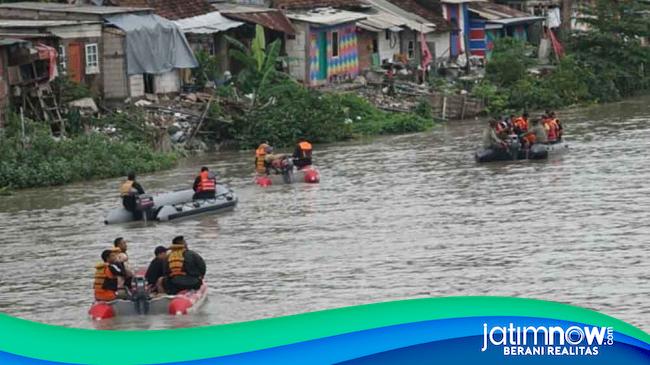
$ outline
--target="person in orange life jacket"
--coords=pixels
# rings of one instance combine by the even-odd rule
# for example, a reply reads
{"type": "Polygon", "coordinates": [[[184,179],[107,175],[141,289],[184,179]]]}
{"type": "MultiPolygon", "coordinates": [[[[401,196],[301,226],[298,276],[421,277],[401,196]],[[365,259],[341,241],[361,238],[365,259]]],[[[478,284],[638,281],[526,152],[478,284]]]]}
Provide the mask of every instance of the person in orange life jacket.
{"type": "Polygon", "coordinates": [[[268,152],[266,151],[271,148],[267,141],[261,143],[256,150],[255,155],[256,153],[255,160],[255,169],[258,174],[268,174],[268,167],[265,158],[268,152]]]}
{"type": "Polygon", "coordinates": [[[561,141],[562,139],[563,131],[563,127],[559,119],[557,119],[555,112],[551,111],[550,114],[550,118],[555,121],[557,128],[557,141],[561,141]]]}
{"type": "Polygon", "coordinates": [[[559,128],[556,121],[551,115],[551,113],[550,113],[548,114],[547,114],[545,119],[544,126],[545,129],[547,134],[548,143],[554,143],[557,141],[559,128]]]}
{"type": "Polygon", "coordinates": [[[124,268],[125,286],[130,289],[133,277],[133,273],[129,261],[127,253],[127,241],[122,237],[118,237],[113,241],[114,249],[112,249],[116,251],[116,262],[122,264],[124,268]]]}
{"type": "Polygon", "coordinates": [[[127,293],[124,287],[125,278],[123,266],[117,262],[117,250],[106,249],[101,253],[102,262],[95,266],[96,270],[94,284],[94,292],[96,300],[105,301],[109,301],[117,299],[123,299],[128,297],[127,293]]]}
{"type": "Polygon", "coordinates": [[[215,198],[216,190],[216,178],[214,174],[210,172],[207,167],[202,167],[200,174],[196,178],[193,185],[193,189],[195,192],[193,199],[211,199],[215,198]]]}
{"type": "Polygon", "coordinates": [[[311,144],[306,139],[300,138],[293,155],[294,161],[294,165],[299,169],[308,166],[312,165],[312,151],[313,149],[311,144]]]}
{"type": "Polygon", "coordinates": [[[514,132],[520,135],[527,133],[529,128],[528,121],[529,116],[528,113],[524,112],[522,116],[515,118],[513,122],[514,132]]]}
{"type": "Polygon", "coordinates": [[[135,220],[139,220],[142,219],[142,212],[137,209],[137,201],[138,195],[146,193],[143,188],[136,180],[135,173],[131,172],[127,175],[127,180],[123,182],[120,188],[120,195],[122,198],[122,202],[125,209],[133,214],[135,220]]]}
{"type": "Polygon", "coordinates": [[[165,270],[165,278],[162,283],[164,291],[168,294],[175,294],[183,290],[195,290],[201,287],[206,271],[206,266],[202,257],[197,253],[189,249],[182,235],[174,238],[170,247],[171,252],[168,254],[167,263],[165,270]]]}
{"type": "Polygon", "coordinates": [[[154,251],[154,259],[150,263],[147,269],[145,276],[148,286],[149,291],[153,292],[164,293],[162,281],[164,280],[167,263],[167,253],[168,249],[163,246],[157,246],[154,251]]]}

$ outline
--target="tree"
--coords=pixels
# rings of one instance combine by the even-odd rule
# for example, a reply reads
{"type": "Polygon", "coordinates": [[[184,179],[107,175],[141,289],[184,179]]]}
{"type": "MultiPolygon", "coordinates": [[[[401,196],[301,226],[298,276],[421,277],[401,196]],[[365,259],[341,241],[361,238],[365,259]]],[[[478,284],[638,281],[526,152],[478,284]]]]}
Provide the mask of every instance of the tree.
{"type": "Polygon", "coordinates": [[[639,90],[650,88],[650,79],[647,68],[647,62],[650,58],[650,48],[642,46],[641,39],[650,37],[650,19],[647,15],[650,11],[650,4],[640,0],[622,0],[618,1],[604,0],[595,0],[592,4],[586,7],[584,16],[578,20],[589,25],[589,30],[584,32],[574,32],[570,44],[570,49],[574,52],[577,62],[599,76],[596,84],[591,86],[600,90],[598,95],[600,100],[615,99],[619,94],[623,96],[630,95],[639,90]]]}
{"type": "Polygon", "coordinates": [[[286,86],[286,82],[292,82],[287,75],[277,70],[276,65],[279,58],[281,45],[279,40],[274,41],[267,46],[265,41],[264,30],[262,26],[256,25],[256,34],[250,49],[239,41],[230,37],[227,37],[228,42],[235,47],[230,52],[231,56],[243,64],[243,68],[236,76],[236,84],[237,88],[247,94],[252,94],[252,106],[258,106],[258,104],[269,98],[273,92],[277,92],[280,87],[286,86]]]}

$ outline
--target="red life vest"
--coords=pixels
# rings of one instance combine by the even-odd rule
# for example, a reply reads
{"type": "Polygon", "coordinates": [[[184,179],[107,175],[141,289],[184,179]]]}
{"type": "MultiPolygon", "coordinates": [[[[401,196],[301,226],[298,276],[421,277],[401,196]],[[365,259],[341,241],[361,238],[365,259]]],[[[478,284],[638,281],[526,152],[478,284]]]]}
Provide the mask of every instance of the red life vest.
{"type": "Polygon", "coordinates": [[[209,173],[208,171],[204,171],[200,173],[200,181],[198,185],[197,192],[216,191],[216,188],[215,179],[209,177],[209,173]]]}

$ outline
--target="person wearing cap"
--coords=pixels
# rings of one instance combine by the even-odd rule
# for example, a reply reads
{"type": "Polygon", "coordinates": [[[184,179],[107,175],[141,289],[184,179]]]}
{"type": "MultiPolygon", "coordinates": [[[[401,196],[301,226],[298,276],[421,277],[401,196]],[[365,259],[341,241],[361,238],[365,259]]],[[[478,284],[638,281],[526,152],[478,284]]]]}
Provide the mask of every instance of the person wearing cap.
{"type": "Polygon", "coordinates": [[[142,219],[142,212],[137,209],[137,200],[138,196],[145,193],[143,188],[136,180],[135,173],[131,172],[127,175],[127,180],[122,183],[120,187],[120,194],[124,208],[128,211],[132,213],[135,220],[139,220],[142,219]]]}
{"type": "Polygon", "coordinates": [[[165,276],[165,270],[167,263],[167,253],[168,249],[163,246],[157,246],[154,251],[154,259],[151,261],[145,274],[145,277],[148,285],[148,289],[152,292],[164,293],[164,289],[162,289],[162,282],[165,276]]]}
{"type": "Polygon", "coordinates": [[[294,151],[293,157],[294,161],[294,165],[299,169],[312,165],[312,152],[313,148],[311,144],[305,138],[300,138],[294,151]]]}
{"type": "Polygon", "coordinates": [[[193,189],[195,192],[193,196],[193,200],[202,199],[214,199],[216,194],[216,178],[214,174],[206,167],[202,167],[200,173],[196,178],[193,185],[193,189]]]}
{"type": "Polygon", "coordinates": [[[197,253],[188,249],[188,246],[183,236],[178,236],[173,239],[169,254],[167,258],[167,264],[165,268],[165,278],[163,281],[163,288],[166,294],[175,294],[183,290],[195,290],[201,288],[206,271],[206,266],[202,257],[197,253]]]}
{"type": "Polygon", "coordinates": [[[126,290],[124,286],[125,280],[125,274],[122,266],[117,263],[117,255],[118,251],[114,249],[108,249],[103,251],[101,255],[102,261],[94,267],[96,270],[94,280],[94,291],[95,299],[99,301],[111,301],[117,299],[123,299],[128,297],[126,290]]]}

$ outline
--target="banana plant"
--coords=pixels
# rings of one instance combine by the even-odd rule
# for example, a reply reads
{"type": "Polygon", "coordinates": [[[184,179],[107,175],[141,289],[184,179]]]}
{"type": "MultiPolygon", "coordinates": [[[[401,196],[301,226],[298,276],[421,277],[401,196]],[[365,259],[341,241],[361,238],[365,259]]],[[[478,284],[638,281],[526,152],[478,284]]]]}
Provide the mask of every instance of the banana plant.
{"type": "Polygon", "coordinates": [[[277,82],[283,80],[289,80],[288,76],[275,68],[280,55],[281,44],[279,40],[274,41],[267,45],[265,38],[263,26],[257,25],[255,37],[253,40],[250,48],[246,47],[242,42],[227,36],[226,38],[232,47],[230,51],[230,55],[244,66],[240,72],[236,75],[236,84],[239,90],[247,94],[252,94],[252,98],[251,107],[258,107],[262,104],[271,101],[274,94],[279,92],[286,87],[286,83],[277,82]]]}

